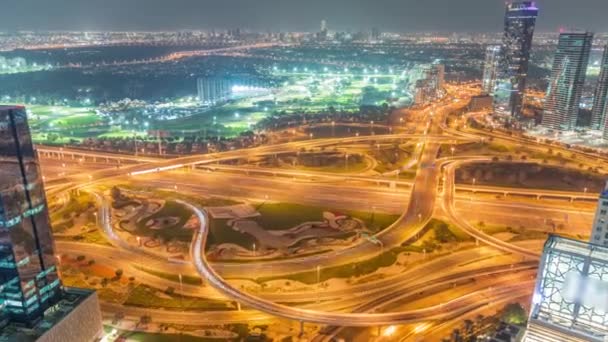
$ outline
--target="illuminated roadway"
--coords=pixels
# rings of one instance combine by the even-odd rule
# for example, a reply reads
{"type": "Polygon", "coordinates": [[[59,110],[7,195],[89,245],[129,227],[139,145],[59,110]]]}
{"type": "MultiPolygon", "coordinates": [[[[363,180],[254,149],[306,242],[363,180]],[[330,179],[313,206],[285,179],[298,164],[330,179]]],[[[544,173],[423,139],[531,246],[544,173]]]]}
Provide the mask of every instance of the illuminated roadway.
{"type": "MultiPolygon", "coordinates": [[[[408,208],[396,224],[378,235],[379,239],[388,246],[397,245],[415,236],[431,217],[434,211],[441,166],[446,165],[445,172],[444,197],[442,203],[444,210],[449,214],[451,219],[472,236],[489,245],[508,252],[524,256],[533,260],[538,259],[538,254],[494,238],[479,231],[456,215],[454,207],[454,170],[458,162],[437,161],[436,157],[440,144],[447,138],[433,131],[439,127],[429,125],[429,135],[401,135],[371,136],[303,141],[200,156],[194,156],[154,162],[152,169],[150,164],[125,166],[120,170],[104,170],[91,174],[88,180],[93,182],[110,178],[123,176],[128,172],[135,176],[136,173],[148,174],[200,164],[205,164],[242,157],[276,153],[292,152],[300,148],[331,145],[341,143],[375,140],[391,140],[403,138],[427,139],[420,161],[420,167],[414,183],[408,208]]],[[[204,249],[207,231],[205,213],[187,203],[183,203],[196,213],[201,223],[200,231],[195,235],[193,253],[196,270],[216,288],[223,293],[244,304],[277,316],[303,321],[334,325],[363,326],[413,322],[422,319],[443,319],[456,316],[460,313],[477,308],[480,304],[470,302],[473,294],[445,304],[406,312],[382,314],[360,314],[328,313],[288,307],[241,292],[223,280],[210,265],[205,260],[204,249]]],[[[335,264],[347,263],[378,254],[378,247],[368,243],[327,255],[312,257],[306,260],[309,270],[320,260],[330,259],[335,264]]],[[[494,300],[509,298],[509,290],[516,292],[531,288],[529,283],[523,283],[512,286],[507,285],[496,291],[494,300]]],[[[292,261],[287,260],[280,262],[288,267],[301,264],[302,260],[292,261]]],[[[77,182],[82,179],[82,174],[65,177],[77,182]]],[[[359,181],[368,181],[363,178],[359,181]]]]}
{"type": "MultiPolygon", "coordinates": [[[[484,305],[477,300],[477,293],[470,293],[448,302],[426,308],[410,310],[405,312],[383,313],[345,313],[321,312],[282,305],[245,293],[229,284],[208,264],[204,254],[208,231],[207,218],[203,211],[186,202],[179,202],[194,212],[200,223],[200,227],[194,239],[194,264],[198,272],[214,287],[227,296],[245,305],[275,316],[305,322],[310,322],[322,324],[346,326],[372,326],[410,323],[425,320],[432,320],[443,319],[456,316],[484,305]]],[[[513,291],[528,290],[533,281],[526,281],[511,285],[506,285],[492,292],[495,301],[504,297],[511,298],[513,291]]]]}

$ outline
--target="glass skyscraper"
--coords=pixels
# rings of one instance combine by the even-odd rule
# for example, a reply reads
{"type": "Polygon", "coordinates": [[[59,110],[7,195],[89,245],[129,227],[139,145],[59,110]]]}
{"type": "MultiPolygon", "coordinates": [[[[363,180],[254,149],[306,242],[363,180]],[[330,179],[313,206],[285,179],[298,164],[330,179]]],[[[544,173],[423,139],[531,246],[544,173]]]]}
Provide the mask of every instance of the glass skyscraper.
{"type": "Polygon", "coordinates": [[[578,120],[580,101],[586,76],[586,72],[593,40],[593,34],[588,32],[569,32],[560,34],[556,53],[555,54],[552,68],[550,81],[545,100],[545,106],[542,121],[542,125],[547,128],[558,131],[566,131],[575,129],[578,120]]]}
{"type": "Polygon", "coordinates": [[[500,70],[494,95],[495,99],[495,109],[497,113],[509,115],[514,118],[520,118],[522,111],[531,46],[537,17],[539,11],[534,2],[530,1],[519,1],[515,2],[507,3],[505,17],[505,26],[501,50],[501,55],[500,70]]]}
{"type": "Polygon", "coordinates": [[[31,138],[25,108],[13,106],[0,106],[0,299],[1,327],[9,322],[23,323],[28,326],[32,326],[42,319],[44,311],[59,301],[61,297],[60,285],[54,253],[54,245],[40,168],[31,138]]]}
{"type": "Polygon", "coordinates": [[[592,112],[591,128],[597,130],[604,130],[608,124],[607,120],[608,104],[608,44],[604,50],[603,57],[601,63],[601,68],[594,96],[592,112]]]}
{"type": "Polygon", "coordinates": [[[482,90],[487,94],[493,95],[495,90],[498,71],[499,71],[500,61],[500,57],[501,47],[498,45],[491,45],[486,48],[486,53],[484,65],[482,84],[482,90]]]}

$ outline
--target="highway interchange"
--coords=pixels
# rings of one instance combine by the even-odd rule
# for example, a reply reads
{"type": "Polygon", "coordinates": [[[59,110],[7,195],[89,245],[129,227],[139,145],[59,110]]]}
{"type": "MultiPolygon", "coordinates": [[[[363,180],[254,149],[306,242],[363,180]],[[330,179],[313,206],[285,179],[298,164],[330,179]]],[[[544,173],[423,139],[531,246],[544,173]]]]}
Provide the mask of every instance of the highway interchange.
{"type": "MultiPolygon", "coordinates": [[[[176,262],[133,247],[114,234],[108,205],[102,197],[98,198],[102,229],[113,247],[62,241],[56,242],[59,253],[90,255],[100,262],[136,275],[143,282],[162,289],[174,283],[143,272],[132,264],[134,260],[148,268],[182,274],[197,275],[204,279],[205,286],[186,285],[177,290],[184,294],[209,298],[228,298],[243,305],[243,310],[232,312],[174,312],[168,316],[164,310],[145,310],[154,320],[162,322],[198,324],[267,321],[274,317],[326,326],[314,340],[326,340],[339,334],[343,327],[370,327],[400,325],[399,333],[405,341],[418,335],[434,338],[461,324],[463,317],[498,309],[506,303],[531,296],[539,250],[539,241],[512,243],[485,233],[472,223],[472,217],[505,217],[505,221],[517,215],[534,219],[540,214],[560,220],[565,214],[576,225],[590,224],[592,205],[572,206],[570,201],[593,201],[596,197],[591,193],[506,188],[455,184],[455,170],[464,164],[488,161],[488,156],[437,156],[442,145],[492,138],[511,144],[530,144],[526,139],[482,132],[457,130],[445,125],[447,116],[460,108],[475,91],[467,88],[463,91],[452,88],[449,96],[440,103],[420,111],[417,132],[293,141],[241,150],[166,159],[44,147],[39,149],[45,174],[48,196],[52,197],[72,189],[94,189],[96,185],[129,182],[137,185],[201,195],[215,194],[248,200],[268,198],[274,201],[293,202],[337,208],[351,208],[401,214],[398,220],[375,236],[382,247],[364,240],[347,247],[316,255],[242,264],[231,262],[209,262],[205,255],[208,221],[206,212],[192,203],[181,202],[198,217],[199,227],[192,244],[192,261],[176,262]],[[428,222],[435,217],[444,218],[469,235],[475,244],[469,248],[430,258],[396,275],[342,289],[319,291],[312,286],[301,291],[267,293],[263,291],[251,293],[231,284],[246,269],[259,276],[276,276],[313,270],[319,265],[326,267],[343,265],[372,258],[388,250],[418,240],[428,222]],[[275,169],[253,166],[237,167],[219,163],[230,160],[279,154],[325,146],[347,146],[358,143],[404,141],[418,142],[420,147],[416,152],[417,171],[414,179],[401,179],[361,173],[332,174],[327,172],[275,169]],[[461,291],[458,296],[438,302],[433,297],[441,298],[455,288],[461,291]],[[483,208],[485,212],[475,215],[462,207],[483,208]],[[515,200],[497,200],[493,195],[515,196],[515,200]],[[516,213],[508,209],[519,206],[522,210],[516,213]],[[410,307],[418,301],[421,307],[410,307]]],[[[141,315],[142,309],[103,304],[107,312],[121,311],[134,317],[141,315]]],[[[594,164],[598,163],[597,157],[581,153],[579,159],[594,164]]]]}

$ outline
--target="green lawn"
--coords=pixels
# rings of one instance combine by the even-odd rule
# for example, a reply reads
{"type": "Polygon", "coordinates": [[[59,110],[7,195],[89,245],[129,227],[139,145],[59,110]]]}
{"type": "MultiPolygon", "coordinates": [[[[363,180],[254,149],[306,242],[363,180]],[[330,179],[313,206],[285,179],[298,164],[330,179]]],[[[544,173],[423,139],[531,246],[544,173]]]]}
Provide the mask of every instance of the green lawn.
{"type": "MultiPolygon", "coordinates": [[[[142,271],[161,278],[169,280],[175,282],[179,284],[179,276],[178,274],[162,272],[149,269],[142,267],[136,266],[136,268],[142,271]]],[[[182,283],[190,285],[202,285],[203,283],[201,277],[186,275],[182,275],[182,283]]]]}
{"type": "Polygon", "coordinates": [[[74,214],[79,214],[95,206],[95,201],[91,195],[83,192],[78,196],[72,193],[68,201],[65,205],[61,206],[59,210],[56,210],[50,213],[50,217],[52,222],[56,222],[69,217],[74,214]]]}
{"type": "Polygon", "coordinates": [[[405,252],[421,252],[421,249],[413,246],[396,247],[377,256],[364,261],[337,266],[322,268],[318,275],[316,269],[311,269],[311,271],[296,273],[273,277],[263,277],[255,279],[256,282],[263,283],[274,280],[279,280],[283,279],[297,281],[307,284],[317,284],[317,278],[322,282],[334,278],[344,278],[357,277],[373,273],[382,267],[387,267],[393,265],[397,260],[399,254],[405,252]]]}
{"type": "Polygon", "coordinates": [[[425,227],[425,229],[434,230],[435,232],[435,238],[440,242],[449,242],[468,241],[472,240],[471,236],[459,228],[453,225],[437,219],[432,218],[429,222],[425,227]]]}
{"type": "Polygon", "coordinates": [[[341,163],[332,165],[322,166],[308,167],[304,166],[298,166],[297,169],[307,171],[325,172],[332,173],[354,173],[363,171],[367,168],[368,164],[365,160],[355,163],[349,162],[347,167],[345,163],[341,163]]]}
{"type": "Polygon", "coordinates": [[[134,288],[127,299],[122,305],[126,305],[140,307],[161,308],[169,310],[200,311],[226,311],[235,310],[236,308],[233,302],[208,299],[195,297],[181,296],[176,294],[166,297],[167,295],[160,296],[156,293],[159,291],[142,284],[134,288]]]}
{"type": "Polygon", "coordinates": [[[303,223],[313,221],[323,221],[323,213],[325,211],[344,214],[362,220],[371,231],[376,232],[387,227],[398,219],[399,215],[389,214],[327,208],[290,203],[265,203],[257,206],[257,209],[261,216],[254,219],[265,229],[270,230],[284,230],[289,229],[303,223]]]}
{"type": "MultiPolygon", "coordinates": [[[[306,222],[323,222],[322,212],[327,211],[343,214],[362,220],[368,229],[373,232],[381,231],[396,221],[400,215],[381,213],[376,213],[361,211],[328,209],[323,207],[319,207],[290,203],[266,203],[257,205],[256,207],[261,216],[253,218],[261,227],[267,230],[284,230],[289,229],[306,222]]],[[[230,243],[238,245],[251,251],[256,240],[253,236],[236,231],[227,225],[228,220],[214,219],[210,219],[210,232],[207,243],[207,248],[223,243],[230,243]]],[[[345,238],[352,235],[352,233],[346,233],[345,238]]]]}
{"type": "Polygon", "coordinates": [[[189,229],[183,229],[183,227],[188,220],[192,215],[192,213],[188,208],[174,201],[166,201],[164,206],[157,212],[139,221],[136,225],[136,229],[134,233],[139,236],[155,237],[160,237],[166,240],[177,240],[186,242],[190,242],[194,231],[189,229]],[[146,222],[153,219],[162,219],[168,217],[175,217],[179,220],[174,224],[158,230],[146,227],[146,222]]]}
{"type": "Polygon", "coordinates": [[[236,231],[227,224],[228,220],[222,219],[211,219],[210,222],[208,239],[206,248],[208,249],[213,246],[225,243],[230,243],[235,244],[249,250],[253,250],[253,246],[256,240],[252,235],[236,231]]]}
{"type": "Polygon", "coordinates": [[[106,246],[112,246],[98,229],[77,235],[68,237],[62,236],[55,236],[54,238],[55,240],[80,242],[94,244],[98,244],[106,246]]]}
{"type": "MultiPolygon", "coordinates": [[[[195,336],[187,334],[178,334],[174,333],[170,334],[156,333],[141,332],[135,331],[129,331],[121,330],[117,332],[119,336],[129,341],[146,342],[213,342],[217,342],[222,340],[215,338],[208,338],[195,336]]],[[[109,327],[105,329],[107,334],[113,329],[109,327]]],[[[241,339],[239,338],[228,340],[229,341],[238,341],[241,339]]]]}

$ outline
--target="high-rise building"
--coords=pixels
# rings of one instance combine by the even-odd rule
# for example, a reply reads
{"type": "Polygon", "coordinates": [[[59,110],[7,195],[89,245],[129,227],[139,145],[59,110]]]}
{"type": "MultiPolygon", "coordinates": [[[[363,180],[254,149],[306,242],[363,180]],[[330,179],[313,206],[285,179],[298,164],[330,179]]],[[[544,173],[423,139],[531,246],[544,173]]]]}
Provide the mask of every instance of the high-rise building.
{"type": "Polygon", "coordinates": [[[590,241],[592,243],[602,245],[608,247],[608,181],[606,185],[599,198],[594,220],[593,225],[590,241]]]}
{"type": "Polygon", "coordinates": [[[530,1],[514,1],[516,2],[507,3],[506,7],[504,31],[501,50],[500,70],[498,77],[499,81],[496,88],[495,95],[495,108],[496,112],[516,118],[520,118],[523,107],[523,100],[525,91],[529,60],[536,20],[539,11],[534,2],[530,1]]]}
{"type": "Polygon", "coordinates": [[[608,248],[603,246],[551,235],[545,244],[539,267],[535,291],[532,298],[531,310],[524,342],[605,342],[608,338],[608,248]]]}
{"type": "Polygon", "coordinates": [[[320,30],[317,34],[317,38],[320,40],[326,40],[328,36],[328,32],[327,21],[324,19],[321,21],[320,30]]]}
{"type": "Polygon", "coordinates": [[[554,130],[562,131],[573,130],[576,126],[578,120],[580,101],[583,89],[593,38],[593,34],[588,32],[569,32],[560,34],[557,49],[554,58],[550,81],[545,100],[545,106],[542,121],[542,125],[547,128],[554,130]]]}
{"type": "Polygon", "coordinates": [[[381,33],[379,29],[375,27],[374,26],[371,30],[371,36],[370,34],[371,40],[375,41],[379,41],[381,37],[381,33]]]}
{"type": "Polygon", "coordinates": [[[603,57],[601,63],[601,68],[600,73],[595,91],[592,111],[591,128],[597,130],[604,130],[608,124],[607,120],[608,118],[607,111],[608,113],[608,44],[604,50],[603,57]]]}
{"type": "Polygon", "coordinates": [[[232,89],[233,85],[231,81],[224,78],[214,77],[202,77],[197,79],[197,89],[199,101],[205,104],[210,105],[214,105],[226,101],[230,96],[232,89]]]}
{"type": "Polygon", "coordinates": [[[415,78],[416,80],[414,84],[414,103],[417,105],[424,105],[431,101],[441,97],[444,93],[443,89],[445,81],[445,67],[443,64],[435,63],[434,64],[419,66],[418,74],[415,78]]]}
{"type": "MultiPolygon", "coordinates": [[[[0,328],[11,325],[25,326],[33,333],[39,332],[39,336],[63,336],[68,325],[72,324],[76,316],[68,314],[81,309],[91,313],[88,322],[73,326],[73,338],[54,339],[65,341],[92,341],[101,331],[101,318],[95,292],[63,289],[59,278],[47,204],[40,168],[30,135],[25,108],[14,106],[0,106],[0,328]],[[62,326],[56,326],[58,317],[62,320],[62,326]],[[66,315],[56,315],[59,308],[66,315]],[[47,310],[52,311],[52,315],[46,315],[47,310]],[[85,306],[78,305],[86,302],[85,306]]],[[[19,341],[19,331],[14,329],[0,329],[0,335],[0,340],[19,341]]]]}
{"type": "Polygon", "coordinates": [[[0,107],[0,283],[3,289],[0,295],[4,301],[3,313],[11,320],[31,324],[40,319],[44,310],[55,304],[60,297],[60,283],[57,273],[57,269],[49,218],[40,170],[31,139],[25,109],[17,107],[0,107]]]}
{"type": "Polygon", "coordinates": [[[434,65],[433,63],[433,68],[436,75],[436,90],[439,91],[445,86],[445,65],[436,63],[434,65]]]}
{"type": "Polygon", "coordinates": [[[482,88],[483,92],[490,95],[494,94],[500,63],[500,57],[501,47],[498,45],[491,45],[486,48],[486,52],[484,66],[483,71],[482,88]]]}

